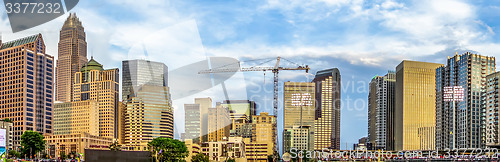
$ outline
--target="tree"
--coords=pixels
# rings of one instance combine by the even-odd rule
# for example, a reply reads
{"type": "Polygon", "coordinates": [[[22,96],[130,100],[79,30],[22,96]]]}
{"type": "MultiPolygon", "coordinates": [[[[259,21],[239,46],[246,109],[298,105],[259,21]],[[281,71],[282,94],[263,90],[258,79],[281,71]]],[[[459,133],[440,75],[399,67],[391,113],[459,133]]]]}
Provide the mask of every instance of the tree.
{"type": "Polygon", "coordinates": [[[44,136],[39,133],[34,131],[28,130],[23,133],[21,137],[21,145],[23,146],[22,153],[28,157],[35,157],[31,155],[35,155],[39,152],[44,150],[45,146],[44,136]]]}
{"type": "Polygon", "coordinates": [[[21,153],[20,153],[15,150],[11,150],[8,152],[9,156],[10,157],[14,157],[21,158],[21,153]]]}
{"type": "Polygon", "coordinates": [[[7,118],[6,118],[1,121],[7,122],[11,122],[12,124],[12,120],[11,120],[7,118]]]}
{"type": "Polygon", "coordinates": [[[60,159],[63,160],[67,159],[67,156],[65,152],[63,150],[60,155],[60,159]]]}
{"type": "Polygon", "coordinates": [[[231,158],[229,158],[229,159],[224,162],[235,162],[235,159],[231,158]]]}
{"type": "Polygon", "coordinates": [[[192,157],[191,161],[194,162],[209,162],[209,157],[202,153],[198,153],[198,154],[192,157]]]}
{"type": "Polygon", "coordinates": [[[113,151],[121,151],[121,145],[117,143],[119,142],[116,141],[112,143],[109,147],[110,150],[113,151]]]}
{"type": "Polygon", "coordinates": [[[273,162],[274,160],[273,159],[273,155],[269,155],[267,156],[268,162],[273,162]]]}
{"type": "Polygon", "coordinates": [[[167,161],[172,162],[183,161],[185,157],[187,157],[188,153],[187,148],[184,143],[178,140],[169,138],[167,138],[159,137],[154,139],[148,143],[148,149],[153,152],[152,153],[153,158],[154,158],[158,161],[167,161]]]}

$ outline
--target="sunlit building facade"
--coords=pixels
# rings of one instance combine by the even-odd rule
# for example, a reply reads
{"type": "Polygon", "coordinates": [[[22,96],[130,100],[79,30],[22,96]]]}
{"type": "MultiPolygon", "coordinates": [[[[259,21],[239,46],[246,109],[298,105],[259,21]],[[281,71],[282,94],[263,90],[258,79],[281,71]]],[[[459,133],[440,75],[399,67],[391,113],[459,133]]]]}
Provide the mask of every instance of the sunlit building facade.
{"type": "Polygon", "coordinates": [[[39,132],[43,134],[53,134],[53,97],[54,57],[44,53],[46,48],[41,34],[34,35],[7,42],[1,44],[0,51],[0,110],[0,118],[4,119],[6,118],[12,120],[13,124],[13,142],[14,148],[20,147],[21,136],[25,131],[30,130],[39,132]]]}
{"type": "Polygon", "coordinates": [[[183,135],[183,140],[192,139],[194,143],[200,144],[207,141],[208,129],[208,110],[212,105],[212,98],[195,98],[195,104],[184,104],[185,118],[185,132],[183,135]]]}
{"type": "Polygon", "coordinates": [[[436,69],[436,149],[471,148],[480,148],[484,147],[484,130],[485,126],[482,120],[483,110],[481,102],[484,92],[482,87],[486,86],[486,76],[495,72],[495,58],[466,52],[460,55],[456,54],[452,57],[448,57],[446,66],[442,66],[436,69]],[[444,88],[456,86],[464,89],[463,101],[446,101],[444,98],[444,88]],[[455,112],[453,113],[453,107],[455,107],[455,112]]]}
{"type": "Polygon", "coordinates": [[[368,108],[368,140],[372,145],[375,149],[393,150],[393,144],[394,138],[393,133],[393,127],[395,96],[395,86],[396,78],[394,71],[389,71],[386,75],[382,76],[375,76],[371,81],[369,85],[368,108]]]}
{"type": "Polygon", "coordinates": [[[435,102],[436,95],[435,90],[436,84],[435,77],[437,68],[443,65],[441,64],[403,60],[396,68],[395,109],[394,120],[394,144],[395,150],[435,150],[435,134],[436,114],[435,102]]]}
{"type": "Polygon", "coordinates": [[[227,107],[223,107],[218,101],[215,108],[209,108],[208,111],[208,141],[211,142],[217,141],[221,141],[224,139],[229,137],[230,133],[231,122],[230,115],[229,111],[227,107]]]}
{"type": "Polygon", "coordinates": [[[341,108],[340,110],[341,102],[340,98],[341,86],[341,78],[340,71],[336,68],[331,69],[323,70],[317,72],[315,77],[312,82],[315,84],[315,99],[317,108],[315,112],[314,137],[314,150],[321,150],[325,148],[330,149],[340,149],[340,126],[341,108]]]}
{"type": "Polygon", "coordinates": [[[82,67],[79,72],[75,73],[75,81],[73,89],[73,102],[84,101],[91,100],[97,102],[99,111],[99,136],[112,139],[118,139],[118,128],[118,121],[119,95],[119,69],[111,69],[105,70],[101,64],[91,58],[91,60],[82,67]]]}
{"type": "Polygon", "coordinates": [[[56,101],[67,102],[71,102],[73,97],[72,95],[74,80],[75,73],[80,71],[80,68],[87,63],[87,48],[86,35],[84,29],[81,22],[75,13],[70,13],[69,17],[65,21],[63,26],[60,31],[58,47],[58,58],[56,66],[56,70],[55,99],[56,101]]]}
{"type": "MultiPolygon", "coordinates": [[[[303,131],[307,128],[309,136],[306,144],[307,146],[307,150],[314,150],[314,142],[315,102],[314,100],[315,96],[315,83],[301,82],[285,82],[284,85],[284,134],[285,134],[287,130],[295,129],[303,131]],[[296,129],[299,128],[305,128],[303,129],[296,129]]],[[[285,148],[290,148],[294,146],[292,142],[292,146],[282,146],[285,148]]],[[[291,141],[294,141],[294,137],[293,135],[291,141]]],[[[285,149],[284,152],[290,151],[285,149]]],[[[299,138],[303,139],[302,136],[299,138]]]]}

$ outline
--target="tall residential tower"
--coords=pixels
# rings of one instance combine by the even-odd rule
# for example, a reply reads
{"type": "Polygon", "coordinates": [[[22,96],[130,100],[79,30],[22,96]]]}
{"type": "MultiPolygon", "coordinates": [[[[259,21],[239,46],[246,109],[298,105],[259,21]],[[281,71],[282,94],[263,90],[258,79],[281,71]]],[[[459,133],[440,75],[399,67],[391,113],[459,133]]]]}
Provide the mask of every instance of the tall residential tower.
{"type": "Polygon", "coordinates": [[[384,76],[375,76],[372,80],[369,85],[368,108],[368,139],[369,141],[375,149],[393,150],[394,133],[393,130],[394,108],[395,100],[395,86],[396,78],[394,71],[390,71],[384,76]]]}
{"type": "Polygon", "coordinates": [[[483,95],[482,87],[486,86],[486,76],[495,72],[495,58],[467,52],[461,55],[456,54],[452,57],[448,57],[446,66],[442,66],[436,69],[436,149],[473,148],[483,148],[484,144],[483,137],[484,125],[481,121],[481,115],[483,115],[481,104],[482,95],[483,95]],[[454,102],[445,100],[445,89],[453,86],[463,88],[462,94],[464,95],[463,100],[454,102]]]}

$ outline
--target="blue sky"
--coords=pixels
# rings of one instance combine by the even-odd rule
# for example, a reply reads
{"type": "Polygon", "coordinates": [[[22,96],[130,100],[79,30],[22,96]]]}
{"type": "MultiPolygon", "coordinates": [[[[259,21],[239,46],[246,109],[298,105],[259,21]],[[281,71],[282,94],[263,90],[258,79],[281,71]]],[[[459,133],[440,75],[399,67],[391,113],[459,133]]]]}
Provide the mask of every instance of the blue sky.
{"type": "MultiPolygon", "coordinates": [[[[342,76],[342,103],[341,136],[342,148],[351,147],[359,138],[367,135],[367,107],[368,83],[373,76],[386,74],[387,70],[392,70],[404,59],[444,63],[446,57],[458,52],[471,51],[490,56],[500,56],[500,39],[496,33],[499,33],[500,5],[495,1],[478,0],[474,1],[442,0],[438,1],[424,0],[407,1],[379,0],[368,1],[358,0],[280,0],[214,1],[114,0],[100,1],[86,0],[80,2],[73,10],[82,21],[87,34],[88,56],[92,55],[107,68],[117,67],[121,68],[121,61],[126,59],[143,58],[164,62],[171,70],[214,56],[254,59],[269,58],[280,56],[301,64],[308,64],[311,68],[311,75],[319,70],[338,67],[342,76]]],[[[52,21],[28,30],[12,34],[4,8],[0,8],[0,29],[4,41],[10,40],[36,33],[42,33],[47,44],[47,53],[57,56],[58,33],[68,13],[52,21]]],[[[253,72],[246,74],[237,74],[226,83],[230,91],[231,99],[243,99],[249,96],[240,90],[246,90],[245,85],[264,85],[268,90],[272,85],[272,73],[253,72]]],[[[214,88],[174,101],[176,112],[176,132],[183,132],[183,124],[182,104],[194,102],[193,98],[210,96],[219,103],[223,98],[220,86],[216,84],[214,88]]],[[[310,81],[312,76],[297,72],[283,72],[280,76],[281,81],[310,81]]],[[[273,102],[260,101],[260,111],[268,111],[273,102]]],[[[273,95],[264,91],[259,94],[270,99],[273,95]]]]}

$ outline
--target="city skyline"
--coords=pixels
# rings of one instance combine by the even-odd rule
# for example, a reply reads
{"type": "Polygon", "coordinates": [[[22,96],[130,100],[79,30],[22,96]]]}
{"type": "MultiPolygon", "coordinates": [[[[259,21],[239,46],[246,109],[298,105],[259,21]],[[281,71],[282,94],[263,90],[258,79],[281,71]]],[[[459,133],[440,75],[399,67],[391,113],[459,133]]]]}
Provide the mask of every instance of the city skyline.
{"type": "MultiPolygon", "coordinates": [[[[294,61],[310,65],[312,74],[321,69],[337,67],[343,72],[343,92],[340,96],[352,98],[350,104],[343,102],[341,122],[341,146],[345,148],[345,142],[355,143],[359,137],[366,136],[366,131],[355,131],[348,129],[354,127],[367,130],[367,104],[366,96],[369,79],[376,74],[381,74],[394,67],[403,59],[440,63],[444,64],[447,56],[451,56],[456,52],[463,54],[465,50],[489,56],[498,56],[498,30],[495,18],[498,14],[494,7],[499,5],[486,2],[474,2],[452,1],[440,2],[426,1],[419,3],[386,1],[376,2],[349,2],[341,3],[311,2],[301,7],[299,2],[287,4],[281,1],[271,2],[233,2],[222,7],[216,4],[199,3],[210,8],[206,13],[190,14],[201,6],[188,7],[191,3],[153,1],[135,5],[134,2],[102,2],[95,4],[91,1],[80,3],[73,11],[78,14],[86,28],[88,47],[88,55],[93,55],[96,59],[110,61],[105,66],[120,68],[121,60],[135,54],[129,51],[135,43],[145,42],[149,56],[155,60],[161,55],[149,46],[151,42],[143,41],[150,31],[155,32],[168,27],[169,32],[162,33],[173,37],[166,42],[172,43],[174,38],[181,38],[174,31],[178,31],[179,35],[190,33],[185,36],[194,42],[192,51],[187,51],[185,56],[179,56],[181,52],[172,49],[186,48],[186,43],[165,51],[184,60],[190,56],[195,60],[201,60],[208,56],[218,55],[235,57],[243,59],[253,54],[257,57],[282,53],[284,57],[294,61]],[[170,17],[170,12],[158,10],[149,10],[143,12],[147,3],[163,6],[179,15],[170,17]],[[239,11],[230,10],[226,12],[234,13],[235,17],[221,16],[221,9],[234,8],[243,8],[239,11]],[[121,13],[130,16],[122,22],[110,13],[121,13]],[[117,10],[131,6],[138,6],[129,13],[117,10]],[[272,30],[260,31],[252,28],[260,26],[272,27],[272,30]],[[266,25],[272,18],[279,20],[276,26],[266,25]],[[142,28],[135,25],[143,17],[142,24],[150,24],[142,28]],[[323,15],[321,11],[331,11],[332,16],[323,15]],[[333,17],[345,14],[343,21],[333,17]],[[344,33],[337,37],[334,28],[344,33]],[[308,11],[295,16],[295,11],[308,11]],[[403,16],[389,17],[396,12],[403,16]],[[334,25],[319,25],[331,21],[334,25]],[[358,28],[348,28],[359,22],[358,28]],[[457,16],[447,19],[455,11],[457,16]],[[449,2],[449,7],[438,8],[449,2]],[[126,36],[127,31],[138,31],[126,36]],[[375,28],[363,28],[372,24],[375,28]],[[199,47],[205,47],[207,51],[201,51],[199,47]],[[336,40],[342,40],[349,38],[345,43],[336,40]],[[212,17],[223,17],[220,21],[212,17]],[[411,16],[415,21],[405,19],[411,16]],[[365,16],[373,12],[375,16],[365,16]],[[158,17],[168,17],[158,21],[158,17]],[[250,45],[260,41],[255,47],[250,45]],[[357,107],[353,101],[359,100],[357,107]],[[317,11],[307,10],[316,7],[317,11]],[[306,56],[309,51],[313,57],[306,56]],[[114,12],[105,12],[111,8],[114,12]],[[247,39],[248,34],[254,36],[247,39]],[[238,46],[245,50],[237,50],[238,46]],[[200,55],[192,55],[198,51],[200,55]],[[384,43],[369,43],[375,41],[384,43]]],[[[12,34],[5,17],[0,25],[5,41],[13,40],[37,33],[43,33],[48,49],[47,53],[56,57],[59,30],[67,15],[53,21],[23,32],[12,34]]],[[[241,78],[253,78],[249,85],[266,83],[265,89],[270,87],[271,78],[268,72],[265,82],[261,73],[235,76],[241,78]]],[[[172,57],[158,58],[173,70],[191,62],[172,61],[172,57]]],[[[306,78],[292,73],[284,73],[282,81],[311,81],[306,78]]],[[[210,91],[198,96],[215,96],[213,101],[224,101],[223,96],[210,91]]],[[[174,101],[174,108],[182,111],[182,103],[189,103],[182,101],[174,101]]],[[[237,99],[246,99],[247,97],[234,92],[228,92],[237,99]]],[[[259,107],[270,107],[273,104],[260,101],[259,107]]],[[[226,84],[233,84],[232,79],[226,84]]],[[[146,37],[154,40],[157,37],[146,37]]],[[[176,113],[176,117],[184,117],[176,113]]]]}

